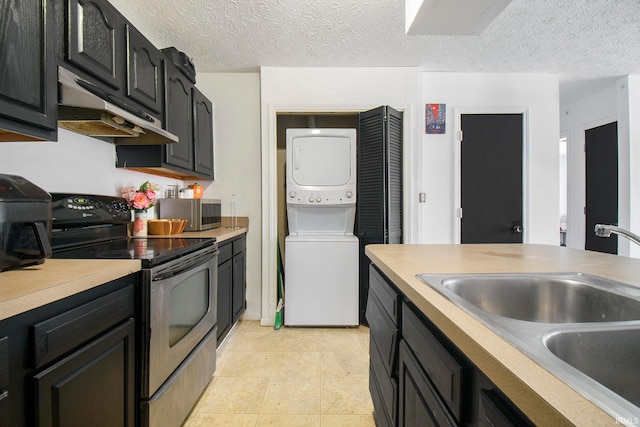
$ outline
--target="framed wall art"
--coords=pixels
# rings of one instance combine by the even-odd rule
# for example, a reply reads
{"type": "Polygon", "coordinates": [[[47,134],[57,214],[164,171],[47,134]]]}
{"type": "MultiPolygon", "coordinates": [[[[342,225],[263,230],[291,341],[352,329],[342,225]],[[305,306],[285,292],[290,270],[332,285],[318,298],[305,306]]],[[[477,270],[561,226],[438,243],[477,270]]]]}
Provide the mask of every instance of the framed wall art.
{"type": "Polygon", "coordinates": [[[425,105],[425,134],[444,134],[446,127],[446,104],[441,104],[429,103],[425,105]]]}

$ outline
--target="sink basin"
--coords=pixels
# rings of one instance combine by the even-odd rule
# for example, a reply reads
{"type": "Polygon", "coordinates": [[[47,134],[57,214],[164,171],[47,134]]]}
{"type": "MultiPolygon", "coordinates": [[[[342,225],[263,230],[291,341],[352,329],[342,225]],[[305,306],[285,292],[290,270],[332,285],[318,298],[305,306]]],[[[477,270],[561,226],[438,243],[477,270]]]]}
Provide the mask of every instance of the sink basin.
{"type": "Polygon", "coordinates": [[[622,425],[632,425],[640,411],[640,288],[595,276],[581,273],[523,273],[497,274],[452,274],[444,275],[418,274],[419,279],[502,337],[550,372],[614,417],[622,425]]]}
{"type": "Polygon", "coordinates": [[[594,330],[566,331],[555,332],[547,335],[543,340],[545,346],[556,356],[565,362],[617,394],[640,407],[640,327],[630,328],[606,328],[594,330]]]}
{"type": "Polygon", "coordinates": [[[503,317],[534,322],[549,323],[571,323],[627,321],[640,319],[640,288],[593,276],[575,273],[561,274],[492,274],[436,276],[432,275],[417,275],[421,280],[428,283],[452,300],[459,298],[485,312],[503,317]]]}

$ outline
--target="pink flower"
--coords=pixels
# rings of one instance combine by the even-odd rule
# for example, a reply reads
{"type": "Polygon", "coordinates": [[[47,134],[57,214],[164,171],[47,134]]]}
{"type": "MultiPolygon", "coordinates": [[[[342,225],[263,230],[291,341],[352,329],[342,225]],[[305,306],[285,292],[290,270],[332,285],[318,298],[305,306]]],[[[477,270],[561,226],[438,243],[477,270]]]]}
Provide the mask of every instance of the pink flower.
{"type": "Polygon", "coordinates": [[[151,202],[145,193],[137,192],[134,197],[133,200],[133,205],[134,209],[147,209],[151,206],[151,202]]]}
{"type": "Polygon", "coordinates": [[[146,181],[137,190],[131,186],[126,187],[121,190],[122,197],[127,201],[131,208],[138,210],[145,210],[154,206],[157,201],[157,195],[156,191],[158,187],[156,184],[146,181]]]}

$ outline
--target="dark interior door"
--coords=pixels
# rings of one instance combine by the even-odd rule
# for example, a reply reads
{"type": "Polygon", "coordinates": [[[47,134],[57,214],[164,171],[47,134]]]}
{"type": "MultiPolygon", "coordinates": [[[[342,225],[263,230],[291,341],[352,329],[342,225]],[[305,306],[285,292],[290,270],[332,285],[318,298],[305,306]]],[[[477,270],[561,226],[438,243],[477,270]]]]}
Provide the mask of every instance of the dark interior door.
{"type": "Polygon", "coordinates": [[[461,243],[522,243],[523,229],[522,210],[523,118],[522,114],[462,114],[461,121],[463,140],[461,144],[461,205],[462,209],[461,230],[461,243]]]}
{"type": "Polygon", "coordinates": [[[594,229],[596,223],[613,224],[618,224],[618,144],[617,121],[591,129],[585,130],[585,172],[586,176],[585,243],[585,249],[607,253],[617,254],[618,241],[616,235],[612,234],[610,238],[602,238],[595,236],[594,229]]]}

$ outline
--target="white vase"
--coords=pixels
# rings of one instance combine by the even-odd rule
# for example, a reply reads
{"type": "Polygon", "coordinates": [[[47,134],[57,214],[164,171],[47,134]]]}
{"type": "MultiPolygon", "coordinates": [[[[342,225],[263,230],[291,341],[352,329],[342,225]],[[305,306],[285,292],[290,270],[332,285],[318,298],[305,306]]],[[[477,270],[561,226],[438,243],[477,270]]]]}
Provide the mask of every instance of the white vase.
{"type": "Polygon", "coordinates": [[[147,222],[147,210],[134,210],[134,218],[133,237],[146,237],[148,233],[147,222]]]}

